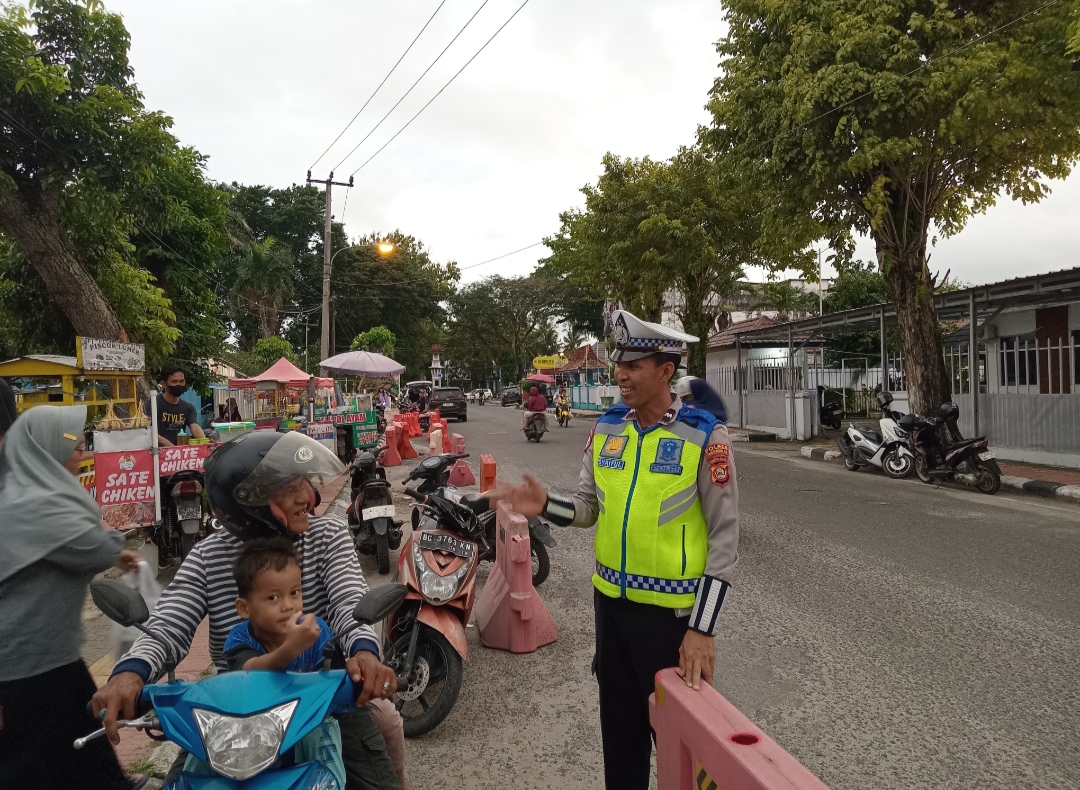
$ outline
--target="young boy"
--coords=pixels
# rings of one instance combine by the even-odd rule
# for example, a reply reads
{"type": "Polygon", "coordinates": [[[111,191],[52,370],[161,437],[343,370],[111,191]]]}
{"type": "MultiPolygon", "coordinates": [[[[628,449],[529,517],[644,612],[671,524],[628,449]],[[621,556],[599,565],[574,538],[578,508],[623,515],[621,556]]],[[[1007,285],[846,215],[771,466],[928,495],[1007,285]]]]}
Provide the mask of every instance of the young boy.
{"type": "MultiPolygon", "coordinates": [[[[230,671],[262,669],[300,672],[317,671],[323,667],[323,650],[334,636],[324,621],[312,614],[303,614],[301,571],[294,546],[286,537],[251,540],[239,553],[233,567],[238,595],[236,602],[237,612],[244,621],[233,627],[225,641],[224,655],[230,671]]],[[[340,729],[337,721],[328,715],[321,726],[297,742],[293,756],[297,763],[319,760],[337,777],[339,787],[344,788],[346,779],[341,753],[340,729]]],[[[190,756],[184,770],[206,775],[208,768],[190,756]]]]}

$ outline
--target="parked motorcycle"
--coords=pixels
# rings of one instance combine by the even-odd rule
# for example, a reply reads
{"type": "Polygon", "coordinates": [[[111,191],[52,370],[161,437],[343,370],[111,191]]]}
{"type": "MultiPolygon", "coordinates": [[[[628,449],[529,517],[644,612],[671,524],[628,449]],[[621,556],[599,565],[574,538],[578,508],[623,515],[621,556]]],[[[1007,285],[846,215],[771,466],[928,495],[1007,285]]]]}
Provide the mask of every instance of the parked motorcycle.
{"type": "Polygon", "coordinates": [[[570,406],[567,404],[556,404],[556,418],[560,427],[567,427],[571,419],[570,406]]]}
{"type": "Polygon", "coordinates": [[[546,412],[535,412],[529,417],[524,430],[525,435],[529,441],[534,441],[538,443],[547,429],[546,412]]]}
{"type": "Polygon", "coordinates": [[[888,392],[879,392],[875,399],[882,410],[882,417],[879,423],[880,433],[866,428],[858,428],[851,422],[846,432],[836,441],[844,459],[845,467],[851,472],[867,466],[876,466],[883,469],[887,475],[895,479],[905,478],[911,474],[915,465],[915,458],[907,443],[908,436],[899,425],[900,414],[889,409],[894,397],[888,392]]]}
{"type": "Polygon", "coordinates": [[[351,503],[347,511],[348,524],[358,551],[362,554],[376,556],[379,574],[387,574],[390,569],[389,551],[400,548],[402,537],[402,522],[394,520],[395,510],[391,489],[386,477],[385,469],[377,463],[375,456],[365,450],[358,455],[353,465],[351,480],[351,503]]]}
{"type": "Polygon", "coordinates": [[[419,525],[412,533],[399,557],[397,579],[409,589],[405,599],[388,618],[384,630],[383,661],[398,673],[399,686],[394,701],[403,719],[404,735],[414,737],[427,733],[440,724],[451,711],[460,693],[463,677],[463,664],[468,652],[465,630],[476,598],[476,574],[483,529],[474,510],[488,507],[486,502],[463,497],[456,503],[435,493],[425,494],[407,487],[406,494],[416,500],[420,509],[419,525]]]}
{"type": "MultiPolygon", "coordinates": [[[[447,454],[427,457],[411,471],[405,482],[419,481],[416,490],[422,494],[436,493],[453,501],[462,499],[462,494],[449,484],[450,469],[457,460],[468,458],[468,454],[461,455],[447,454]]],[[[546,580],[550,571],[550,561],[548,549],[558,545],[547,523],[537,517],[528,518],[530,534],[533,586],[538,587],[546,580]]],[[[496,530],[496,512],[487,508],[487,497],[467,495],[483,528],[483,534],[478,542],[480,552],[478,560],[482,562],[495,562],[496,530]]],[[[414,530],[418,529],[421,510],[414,507],[412,525],[414,530]]]]}
{"type": "Polygon", "coordinates": [[[832,398],[827,397],[828,393],[827,388],[820,384],[817,388],[819,400],[819,422],[821,426],[835,430],[839,430],[842,426],[843,408],[841,400],[834,393],[832,398]]]}
{"type": "Polygon", "coordinates": [[[207,515],[203,506],[203,495],[204,485],[202,472],[197,470],[183,470],[161,480],[162,508],[162,522],[151,529],[150,536],[159,553],[159,562],[164,565],[177,558],[182,562],[203,534],[207,515]]]}
{"type": "MultiPolygon", "coordinates": [[[[147,684],[140,695],[138,719],[118,721],[118,727],[161,732],[154,740],[169,740],[207,764],[217,777],[208,777],[185,771],[165,786],[164,790],[182,790],[195,787],[264,788],[338,788],[334,774],[319,760],[296,764],[292,746],[322,723],[326,715],[350,713],[360,692],[343,669],[331,669],[329,653],[322,671],[304,673],[260,671],[235,671],[191,682],[175,679],[176,656],[167,663],[168,683],[147,684]]],[[[168,648],[167,644],[144,626],[150,614],[140,594],[117,580],[93,580],[89,588],[94,602],[108,618],[122,626],[136,628],[168,648]]],[[[403,585],[385,585],[365,595],[353,613],[360,623],[378,622],[400,607],[407,591],[403,585]]],[[[73,742],[76,750],[105,733],[103,728],[73,742]]]]}
{"type": "Polygon", "coordinates": [[[999,491],[1001,472],[996,460],[996,453],[989,448],[986,436],[943,445],[940,436],[943,427],[949,427],[959,435],[956,425],[960,411],[953,403],[946,403],[940,408],[941,416],[929,419],[906,415],[900,424],[910,431],[915,454],[914,469],[919,479],[926,483],[955,481],[973,486],[982,493],[993,494],[999,491]]]}

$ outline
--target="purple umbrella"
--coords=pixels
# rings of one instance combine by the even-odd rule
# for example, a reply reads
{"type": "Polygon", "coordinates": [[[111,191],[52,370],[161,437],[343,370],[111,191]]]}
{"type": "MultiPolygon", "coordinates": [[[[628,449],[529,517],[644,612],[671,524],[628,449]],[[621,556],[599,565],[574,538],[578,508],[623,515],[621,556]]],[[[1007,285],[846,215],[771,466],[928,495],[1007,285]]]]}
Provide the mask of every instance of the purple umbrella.
{"type": "Polygon", "coordinates": [[[379,378],[389,378],[400,374],[406,370],[404,366],[385,356],[377,353],[364,351],[353,351],[333,356],[320,362],[320,366],[349,375],[379,378]]]}

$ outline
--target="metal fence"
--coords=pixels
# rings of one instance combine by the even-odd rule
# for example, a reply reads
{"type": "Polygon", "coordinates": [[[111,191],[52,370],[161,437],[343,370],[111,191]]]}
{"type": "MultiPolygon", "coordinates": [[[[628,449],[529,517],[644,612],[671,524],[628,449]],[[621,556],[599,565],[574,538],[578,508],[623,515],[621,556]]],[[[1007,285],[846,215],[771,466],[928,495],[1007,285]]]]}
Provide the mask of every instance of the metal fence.
{"type": "Polygon", "coordinates": [[[1067,339],[1060,339],[1056,342],[1040,343],[1037,339],[1028,337],[1009,337],[1000,339],[997,357],[997,391],[1002,393],[1058,395],[1073,394],[1080,383],[1080,356],[1075,332],[1067,339]]]}

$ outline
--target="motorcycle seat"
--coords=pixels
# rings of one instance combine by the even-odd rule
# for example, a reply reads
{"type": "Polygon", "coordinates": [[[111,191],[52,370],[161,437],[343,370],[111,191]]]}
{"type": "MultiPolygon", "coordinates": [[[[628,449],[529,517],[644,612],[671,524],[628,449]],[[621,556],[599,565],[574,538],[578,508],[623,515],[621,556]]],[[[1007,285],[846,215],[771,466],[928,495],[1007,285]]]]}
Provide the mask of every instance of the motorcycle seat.
{"type": "Polygon", "coordinates": [[[860,431],[865,439],[880,445],[883,440],[881,434],[877,431],[870,429],[864,429],[860,431]]]}

